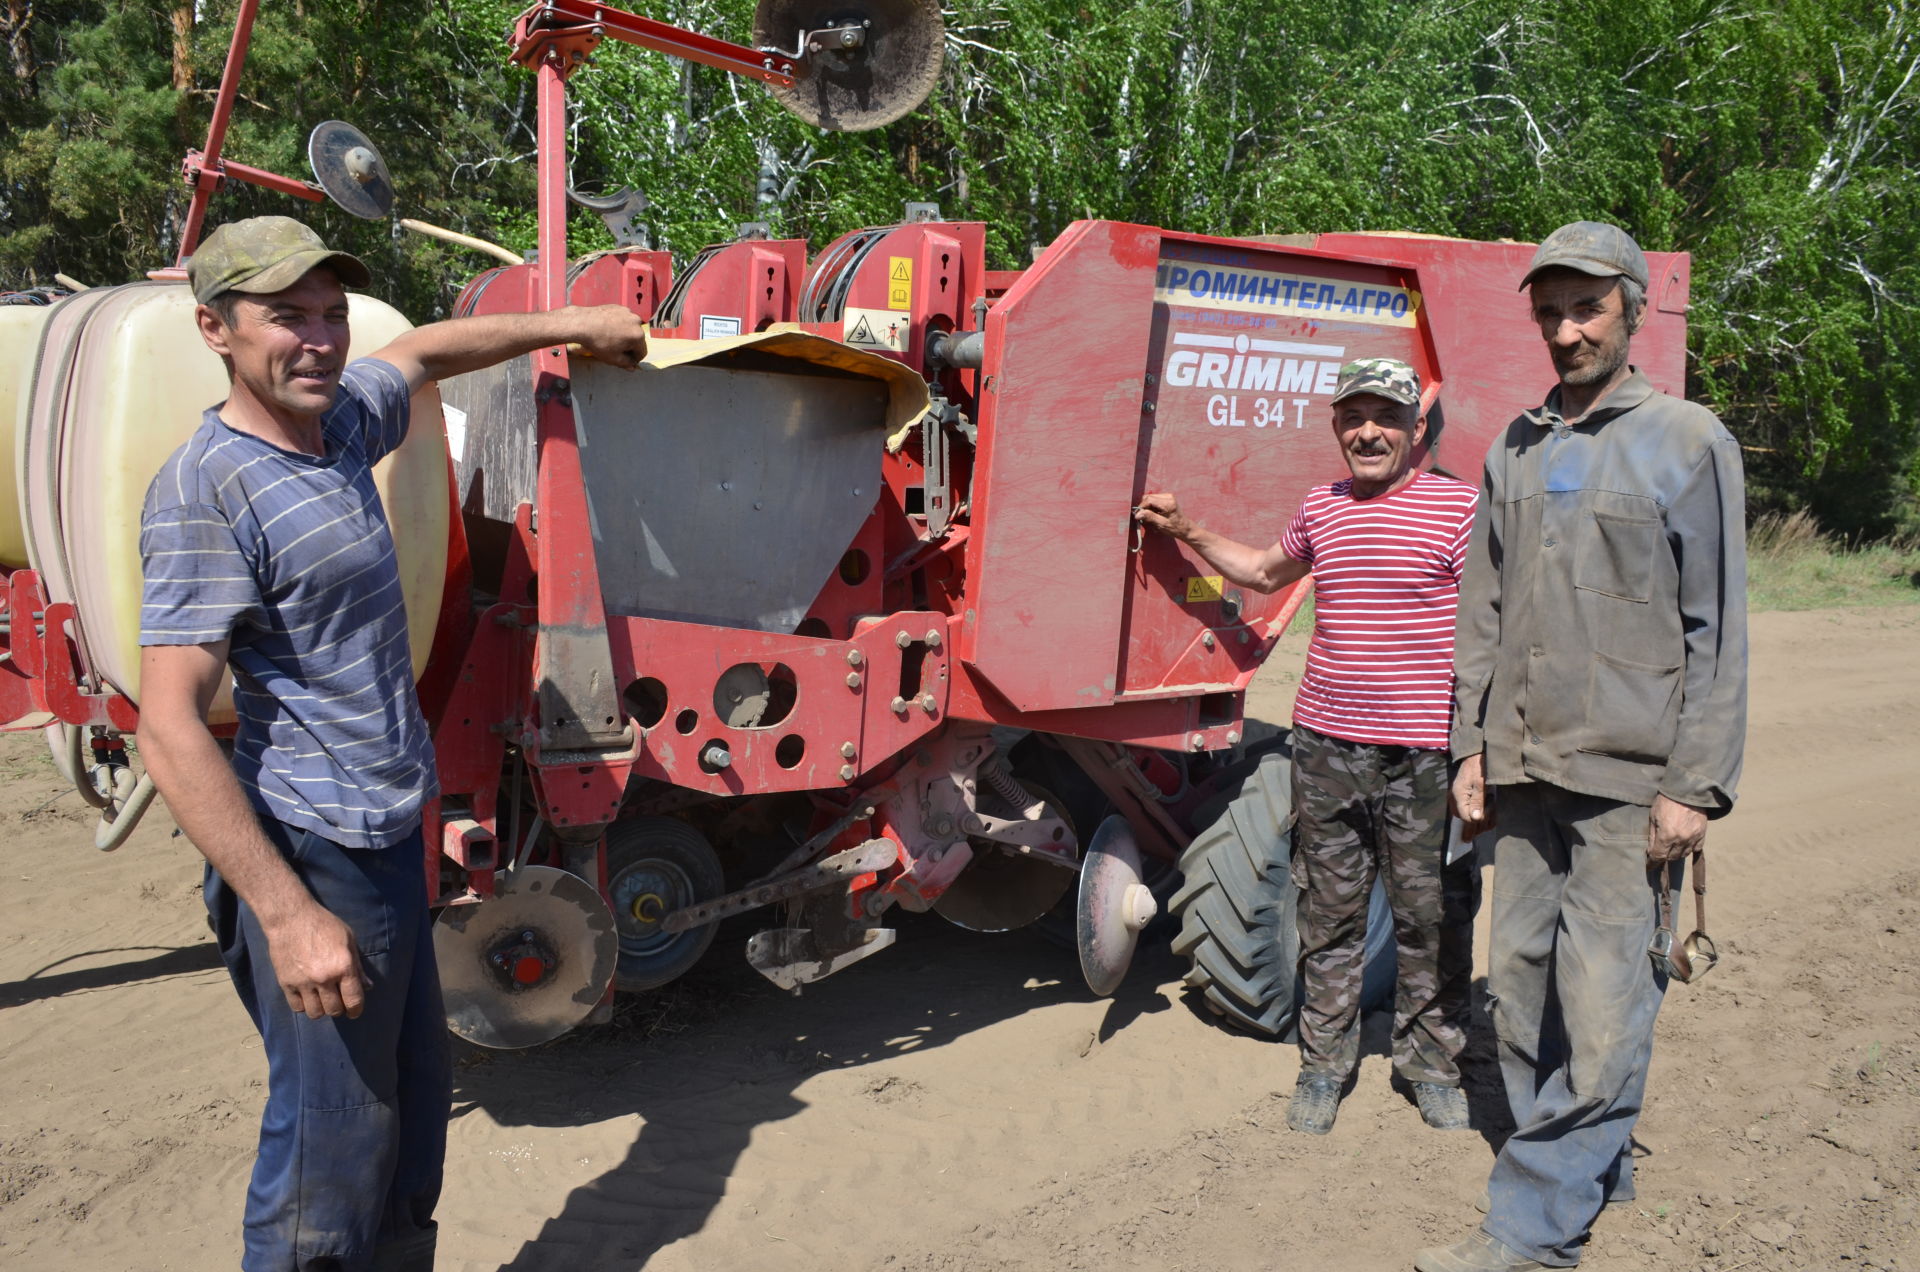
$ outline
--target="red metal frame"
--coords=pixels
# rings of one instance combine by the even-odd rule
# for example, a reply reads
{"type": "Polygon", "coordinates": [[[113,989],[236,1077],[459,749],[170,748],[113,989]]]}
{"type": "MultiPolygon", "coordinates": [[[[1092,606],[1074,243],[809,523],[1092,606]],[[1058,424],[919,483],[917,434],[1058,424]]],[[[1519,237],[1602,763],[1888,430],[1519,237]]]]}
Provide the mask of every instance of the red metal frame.
{"type": "Polygon", "coordinates": [[[76,617],[72,603],[47,604],[37,571],[16,568],[5,580],[4,609],[8,622],[4,673],[0,673],[0,719],[7,728],[37,727],[56,719],[77,726],[101,726],[123,733],[133,733],[139,719],[131,701],[116,692],[91,689],[82,682],[78,651],[68,632],[76,617]]]}
{"type": "Polygon", "coordinates": [[[230,177],[314,202],[323,201],[324,193],[307,183],[283,177],[268,171],[223,159],[221,153],[237,95],[237,84],[249,50],[252,26],[257,15],[259,0],[241,0],[204,148],[189,152],[182,165],[183,180],[193,190],[173,270],[158,273],[177,277],[197,247],[209,201],[230,177]]]}
{"type": "Polygon", "coordinates": [[[654,315],[654,333],[659,337],[688,339],[750,333],[795,319],[802,280],[806,270],[807,244],[802,240],[745,239],[704,249],[679,277],[671,294],[677,298],[677,310],[667,305],[654,315]]]}
{"type": "Polygon", "coordinates": [[[594,48],[608,35],[620,41],[781,87],[794,84],[793,65],[790,59],[772,57],[748,47],[700,34],[615,8],[569,0],[546,0],[521,13],[511,35],[510,61],[526,67],[556,66],[563,78],[587,62],[594,48]]]}

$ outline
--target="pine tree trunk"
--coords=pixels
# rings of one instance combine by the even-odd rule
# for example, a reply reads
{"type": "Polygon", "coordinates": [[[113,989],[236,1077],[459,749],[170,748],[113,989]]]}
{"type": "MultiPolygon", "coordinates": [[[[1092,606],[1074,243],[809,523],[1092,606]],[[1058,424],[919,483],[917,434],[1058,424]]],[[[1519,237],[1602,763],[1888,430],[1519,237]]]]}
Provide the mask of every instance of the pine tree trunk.
{"type": "Polygon", "coordinates": [[[7,0],[5,30],[12,73],[22,97],[33,97],[37,91],[37,64],[34,59],[31,38],[31,28],[34,16],[33,0],[7,0]]]}

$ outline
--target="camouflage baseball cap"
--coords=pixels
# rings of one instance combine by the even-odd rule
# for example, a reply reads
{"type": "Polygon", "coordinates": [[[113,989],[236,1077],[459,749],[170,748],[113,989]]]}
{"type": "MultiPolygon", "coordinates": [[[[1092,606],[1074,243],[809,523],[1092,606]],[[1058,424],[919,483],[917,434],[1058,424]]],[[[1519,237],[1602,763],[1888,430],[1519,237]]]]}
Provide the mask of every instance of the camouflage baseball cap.
{"type": "Polygon", "coordinates": [[[1396,359],[1377,357],[1359,359],[1346,364],[1340,371],[1333,403],[1361,394],[1374,394],[1402,404],[1417,405],[1422,397],[1419,375],[1412,366],[1396,359]]]}
{"type": "Polygon", "coordinates": [[[195,299],[202,304],[229,290],[266,295],[295,285],[309,270],[324,265],[333,270],[343,285],[366,288],[372,280],[367,266],[352,254],[331,251],[314,231],[290,217],[261,216],[224,224],[204,240],[187,264],[189,280],[195,299]]]}
{"type": "Polygon", "coordinates": [[[1549,268],[1562,267],[1601,277],[1626,276],[1645,289],[1649,282],[1649,269],[1644,253],[1635,240],[1622,229],[1611,224],[1588,221],[1578,221],[1559,227],[1540,244],[1526,274],[1520,282],[1519,290],[1525,290],[1539,273],[1549,268]]]}

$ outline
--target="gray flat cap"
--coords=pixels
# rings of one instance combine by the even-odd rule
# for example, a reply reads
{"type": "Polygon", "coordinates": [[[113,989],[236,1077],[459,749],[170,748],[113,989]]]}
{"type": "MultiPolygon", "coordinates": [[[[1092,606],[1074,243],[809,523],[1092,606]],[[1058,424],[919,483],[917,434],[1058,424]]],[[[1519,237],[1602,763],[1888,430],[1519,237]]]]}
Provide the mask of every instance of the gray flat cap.
{"type": "Polygon", "coordinates": [[[1578,221],[1559,227],[1541,243],[1518,289],[1525,290],[1539,273],[1549,268],[1562,267],[1600,277],[1623,276],[1633,279],[1643,289],[1649,285],[1649,271],[1645,255],[1633,238],[1620,228],[1611,224],[1588,221],[1578,221]]]}

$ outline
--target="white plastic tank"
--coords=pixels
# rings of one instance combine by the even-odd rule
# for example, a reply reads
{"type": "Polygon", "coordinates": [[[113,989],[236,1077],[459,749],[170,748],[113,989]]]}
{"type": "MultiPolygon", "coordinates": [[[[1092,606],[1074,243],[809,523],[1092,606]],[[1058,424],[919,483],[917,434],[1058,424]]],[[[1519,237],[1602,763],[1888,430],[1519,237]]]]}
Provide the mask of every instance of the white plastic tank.
{"type": "MultiPolygon", "coordinates": [[[[204,409],[225,399],[229,383],[221,360],[204,346],[193,320],[194,301],[182,283],[141,283],[82,292],[19,322],[0,309],[0,427],[13,424],[11,445],[0,445],[0,474],[13,477],[0,488],[0,564],[38,569],[48,601],[74,602],[85,663],[100,680],[138,702],[138,639],[142,576],[139,548],[140,515],[147,486],[167,456],[199,426],[204,409]],[[39,335],[21,358],[17,334],[39,335]]],[[[392,527],[406,602],[414,673],[423,671],[437,622],[445,576],[449,506],[447,454],[438,393],[430,385],[414,398],[409,440],[376,468],[376,480],[392,527]]],[[[396,310],[371,296],[351,296],[352,356],[374,352],[411,326],[396,310]]],[[[215,723],[232,719],[230,694],[223,690],[212,711],[215,723]]]]}

